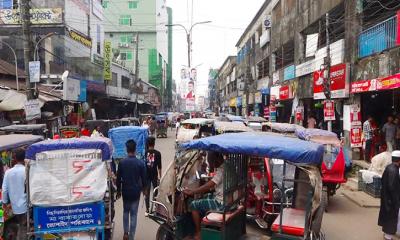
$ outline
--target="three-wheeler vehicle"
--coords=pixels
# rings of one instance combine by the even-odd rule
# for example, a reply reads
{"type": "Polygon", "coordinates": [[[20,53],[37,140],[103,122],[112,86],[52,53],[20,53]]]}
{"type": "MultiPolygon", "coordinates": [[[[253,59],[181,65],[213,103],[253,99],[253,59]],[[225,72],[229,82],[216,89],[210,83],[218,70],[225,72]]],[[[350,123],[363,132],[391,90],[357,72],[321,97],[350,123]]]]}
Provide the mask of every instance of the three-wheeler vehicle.
{"type": "Polygon", "coordinates": [[[108,137],[108,133],[110,129],[121,126],[121,121],[117,120],[87,120],[86,123],[88,130],[91,132],[98,127],[100,127],[100,130],[103,135],[103,136],[108,137]]]}
{"type": "Polygon", "coordinates": [[[113,227],[113,209],[111,189],[112,189],[110,163],[112,148],[108,138],[73,138],[71,139],[47,140],[30,145],[25,153],[28,161],[26,186],[28,207],[27,219],[28,239],[32,237],[36,240],[49,239],[86,239],[105,240],[112,239],[113,227]]]}
{"type": "Polygon", "coordinates": [[[19,124],[15,125],[11,125],[0,128],[0,132],[4,132],[6,134],[26,134],[39,135],[43,137],[43,138],[47,138],[50,137],[49,134],[46,124],[19,124]]]}
{"type": "MultiPolygon", "coordinates": [[[[12,151],[19,148],[25,148],[32,144],[43,140],[42,136],[27,134],[11,134],[7,135],[0,135],[0,186],[2,185],[4,173],[15,164],[12,161],[12,151]]],[[[2,236],[4,239],[16,239],[17,237],[18,224],[13,217],[13,212],[12,214],[11,208],[6,208],[3,206],[1,206],[3,213],[3,219],[4,223],[0,227],[0,240],[2,236]]]]}
{"type": "Polygon", "coordinates": [[[228,122],[224,121],[219,121],[215,120],[214,123],[214,131],[215,135],[227,133],[249,132],[253,132],[254,130],[248,127],[243,123],[228,122]]]}
{"type": "Polygon", "coordinates": [[[250,116],[245,119],[245,124],[249,127],[256,131],[262,131],[262,124],[267,122],[267,120],[265,118],[261,117],[250,116]]]}
{"type": "Polygon", "coordinates": [[[213,129],[213,124],[214,120],[212,119],[200,118],[191,118],[193,119],[188,119],[181,122],[180,126],[177,133],[176,142],[177,144],[189,141],[194,139],[212,135],[213,129]]]}
{"type": "Polygon", "coordinates": [[[336,133],[324,130],[318,129],[296,129],[296,135],[301,139],[324,145],[324,152],[323,161],[321,166],[322,178],[324,188],[323,195],[323,199],[327,205],[330,197],[336,194],[336,192],[342,184],[347,182],[346,174],[346,164],[349,168],[351,165],[351,161],[346,161],[346,157],[342,145],[342,141],[337,137],[336,133]]]}
{"type": "Polygon", "coordinates": [[[138,118],[134,117],[127,117],[119,119],[120,122],[120,126],[140,126],[140,122],[138,118]]]}
{"type": "MultiPolygon", "coordinates": [[[[223,197],[219,211],[209,211],[202,216],[201,223],[201,239],[207,240],[222,239],[236,240],[246,236],[246,202],[248,194],[248,170],[250,161],[280,161],[282,165],[282,175],[280,184],[278,189],[273,191],[274,201],[266,201],[263,210],[264,215],[275,216],[270,227],[272,231],[272,239],[299,239],[321,239],[321,226],[324,210],[320,204],[322,187],[320,168],[324,150],[322,145],[293,138],[272,134],[249,132],[242,133],[231,133],[202,138],[181,144],[175,161],[170,164],[161,180],[157,196],[153,198],[149,218],[160,224],[156,239],[185,239],[194,234],[194,223],[188,207],[193,199],[183,193],[186,188],[192,189],[200,186],[202,174],[197,173],[203,169],[205,155],[215,155],[222,154],[223,162],[223,197]],[[285,192],[286,186],[290,181],[293,185],[293,194],[291,203],[286,202],[285,192]],[[294,178],[288,178],[286,172],[289,165],[295,168],[294,178]]],[[[265,186],[265,194],[271,194],[271,182],[267,182],[265,186]]],[[[196,196],[196,198],[203,198],[206,196],[196,196]]],[[[206,164],[214,164],[210,162],[206,164]]]]}
{"type": "Polygon", "coordinates": [[[156,136],[157,138],[162,137],[167,138],[168,124],[168,116],[165,112],[165,114],[158,114],[155,116],[155,120],[157,124],[156,132],[156,136]]]}

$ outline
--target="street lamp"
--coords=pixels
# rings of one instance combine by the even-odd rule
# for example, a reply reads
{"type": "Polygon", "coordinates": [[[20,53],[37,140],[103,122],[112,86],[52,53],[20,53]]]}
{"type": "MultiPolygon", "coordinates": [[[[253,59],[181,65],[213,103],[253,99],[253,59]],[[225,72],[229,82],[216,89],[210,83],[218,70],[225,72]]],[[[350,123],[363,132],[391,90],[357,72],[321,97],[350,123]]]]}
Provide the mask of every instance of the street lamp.
{"type": "Polygon", "coordinates": [[[188,54],[188,63],[189,69],[191,66],[191,37],[193,28],[197,25],[211,23],[211,21],[201,21],[203,22],[198,22],[191,25],[190,29],[188,31],[187,29],[184,25],[180,24],[170,24],[164,25],[168,27],[172,27],[176,26],[180,27],[184,29],[186,33],[187,44],[188,50],[187,48],[188,54]]]}
{"type": "Polygon", "coordinates": [[[15,70],[16,82],[16,86],[18,92],[19,90],[19,86],[18,71],[17,58],[15,50],[7,43],[5,42],[0,40],[0,44],[1,43],[7,46],[12,52],[14,56],[15,64],[15,70]]]}
{"type": "Polygon", "coordinates": [[[38,53],[38,47],[41,42],[45,39],[50,37],[58,33],[55,32],[51,32],[47,34],[36,43],[34,50],[34,61],[37,61],[38,56],[39,58],[38,53]]]}

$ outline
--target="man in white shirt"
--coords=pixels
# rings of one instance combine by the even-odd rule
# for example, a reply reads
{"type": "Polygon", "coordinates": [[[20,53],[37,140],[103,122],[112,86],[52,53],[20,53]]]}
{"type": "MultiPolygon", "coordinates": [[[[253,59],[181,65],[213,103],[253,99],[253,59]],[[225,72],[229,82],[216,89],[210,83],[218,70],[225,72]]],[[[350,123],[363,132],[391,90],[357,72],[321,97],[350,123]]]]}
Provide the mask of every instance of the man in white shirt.
{"type": "Polygon", "coordinates": [[[27,209],[27,198],[25,190],[25,182],[26,178],[25,165],[25,151],[20,149],[19,149],[14,152],[14,159],[16,162],[15,166],[6,172],[4,178],[2,187],[3,201],[4,204],[11,204],[13,214],[19,226],[18,227],[17,240],[27,239],[26,217],[27,209]]]}
{"type": "Polygon", "coordinates": [[[222,165],[223,163],[223,158],[220,154],[215,160],[216,173],[214,177],[209,181],[207,183],[196,189],[189,190],[189,189],[184,190],[184,194],[190,196],[201,194],[205,194],[211,192],[215,189],[214,198],[204,198],[193,200],[190,205],[189,209],[192,213],[192,217],[196,228],[195,239],[200,240],[201,216],[212,210],[221,210],[223,206],[223,186],[224,170],[222,165]]]}

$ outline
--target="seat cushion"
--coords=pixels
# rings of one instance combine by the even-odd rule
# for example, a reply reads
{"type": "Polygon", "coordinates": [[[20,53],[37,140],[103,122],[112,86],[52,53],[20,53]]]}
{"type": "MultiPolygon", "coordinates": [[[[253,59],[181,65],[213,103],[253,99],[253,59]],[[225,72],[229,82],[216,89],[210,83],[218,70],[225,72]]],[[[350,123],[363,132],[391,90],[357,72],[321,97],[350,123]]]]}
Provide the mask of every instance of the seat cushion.
{"type": "MultiPolygon", "coordinates": [[[[298,236],[303,236],[304,234],[305,222],[305,211],[303,210],[291,208],[284,208],[283,210],[282,221],[282,232],[286,234],[298,236]]],[[[280,220],[281,216],[279,215],[273,223],[271,228],[273,232],[279,232],[280,228],[280,220]]]]}
{"type": "MultiPolygon", "coordinates": [[[[223,215],[222,213],[210,212],[202,219],[202,223],[208,225],[219,225],[223,223],[223,215]]],[[[228,222],[241,212],[245,209],[244,208],[243,206],[239,206],[236,210],[229,212],[228,211],[225,215],[225,221],[228,222]]]]}

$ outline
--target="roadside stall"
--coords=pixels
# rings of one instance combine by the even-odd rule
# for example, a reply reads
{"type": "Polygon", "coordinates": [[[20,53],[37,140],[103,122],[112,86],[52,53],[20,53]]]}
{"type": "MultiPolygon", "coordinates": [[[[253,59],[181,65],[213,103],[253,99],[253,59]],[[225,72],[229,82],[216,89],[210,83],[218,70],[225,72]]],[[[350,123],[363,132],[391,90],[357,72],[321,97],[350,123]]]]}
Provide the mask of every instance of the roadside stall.
{"type": "Polygon", "coordinates": [[[27,149],[26,157],[29,162],[27,169],[27,193],[29,209],[27,219],[29,231],[28,236],[37,240],[48,239],[69,239],[80,240],[93,239],[97,240],[112,239],[113,222],[112,218],[113,206],[110,191],[112,187],[108,162],[111,158],[112,148],[109,140],[104,138],[84,139],[72,138],[74,139],[47,140],[32,145],[27,149]]]}

